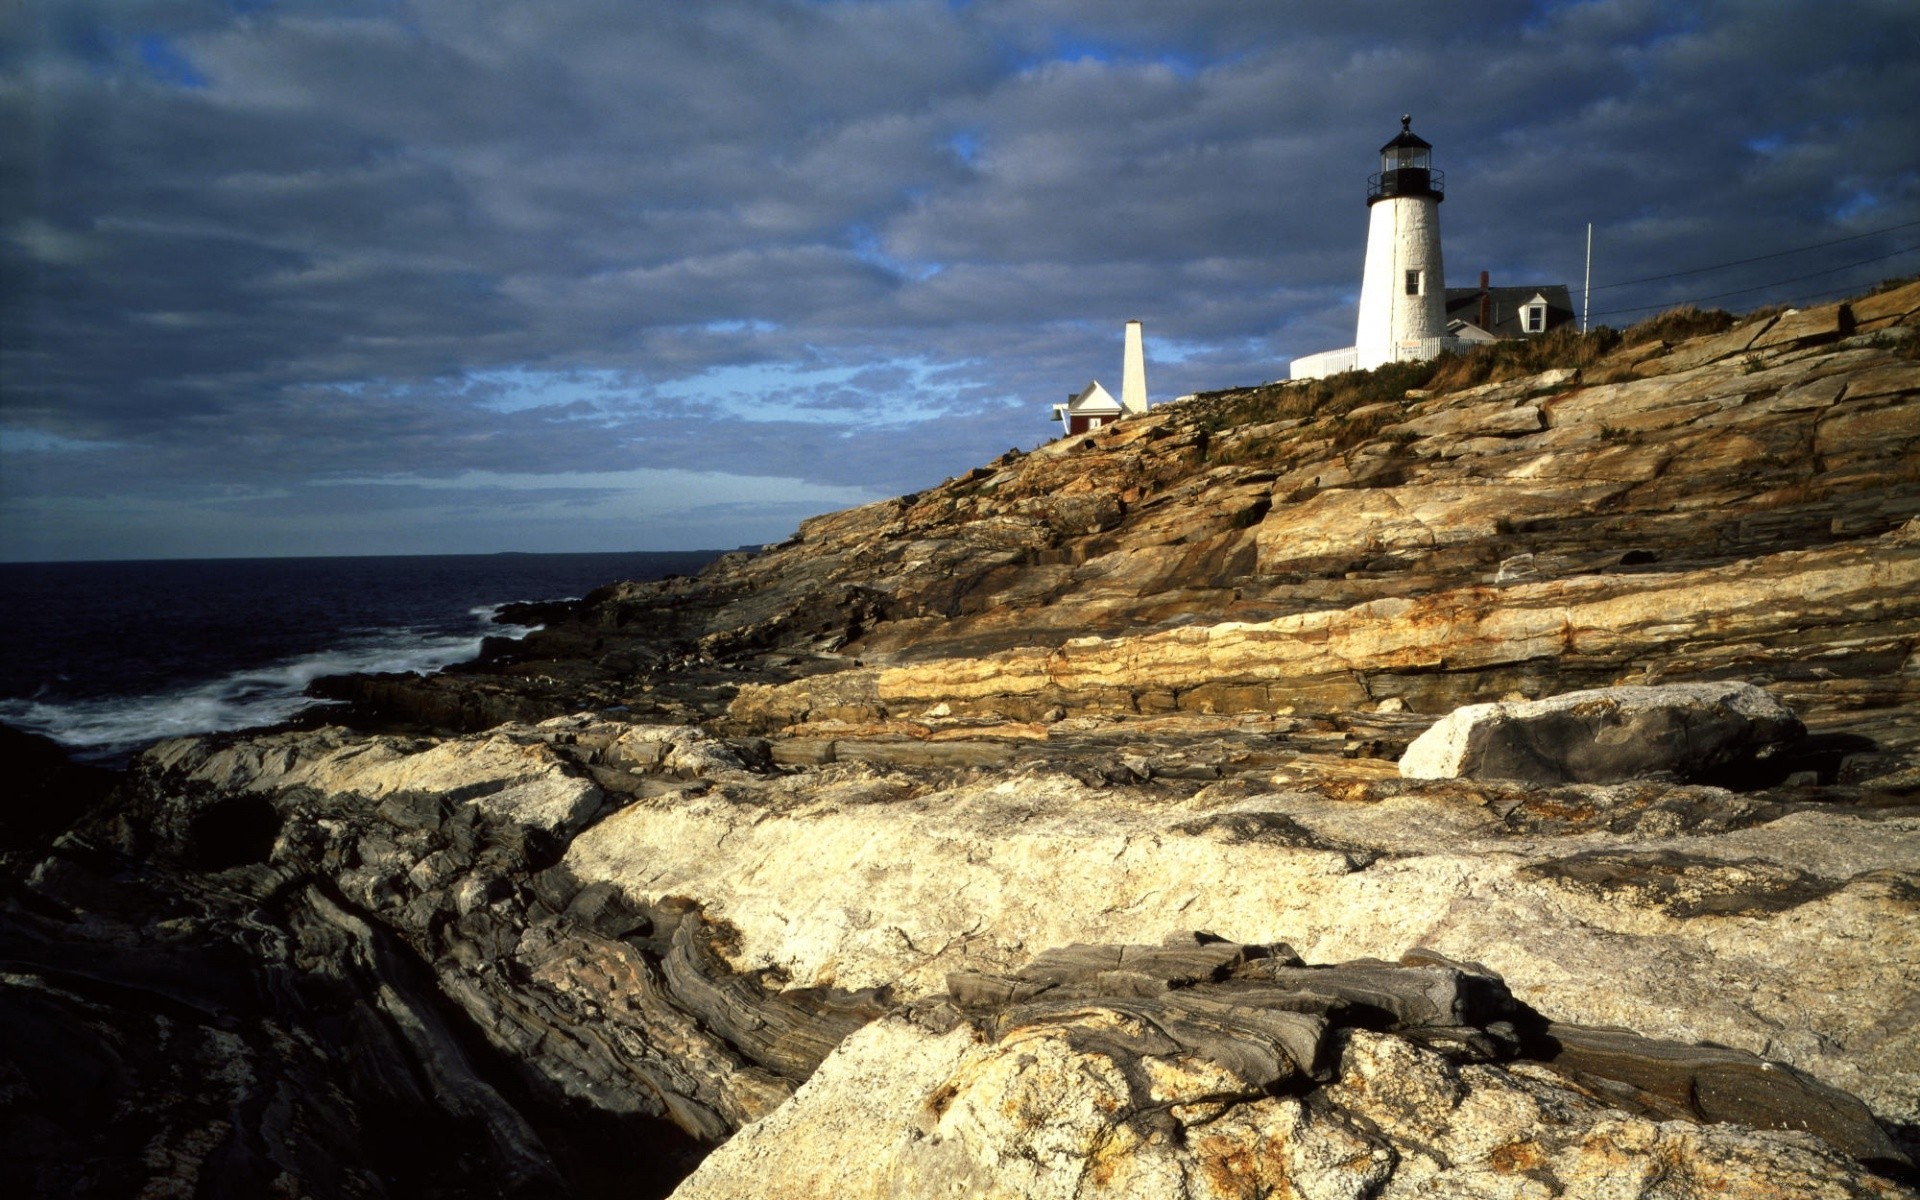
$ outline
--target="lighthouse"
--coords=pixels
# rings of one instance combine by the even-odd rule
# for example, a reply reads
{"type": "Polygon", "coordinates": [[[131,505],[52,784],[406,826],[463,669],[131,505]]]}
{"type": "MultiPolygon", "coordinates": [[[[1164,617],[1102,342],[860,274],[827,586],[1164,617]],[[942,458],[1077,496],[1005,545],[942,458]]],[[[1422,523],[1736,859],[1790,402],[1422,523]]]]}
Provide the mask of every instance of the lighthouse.
{"type": "Polygon", "coordinates": [[[1576,321],[1565,284],[1491,287],[1488,273],[1481,272],[1479,288],[1445,289],[1437,212],[1443,195],[1444,175],[1431,167],[1431,145],[1411,131],[1411,116],[1402,116],[1402,132],[1380,149],[1380,171],[1368,180],[1369,225],[1354,346],[1294,358],[1289,369],[1292,380],[1315,379],[1400,361],[1432,358],[1441,353],[1497,340],[1542,335],[1576,321]]]}
{"type": "Polygon", "coordinates": [[[1446,300],[1438,212],[1443,196],[1444,175],[1431,167],[1431,144],[1411,131],[1411,116],[1403,116],[1401,133],[1381,148],[1380,172],[1370,178],[1368,192],[1369,224],[1356,332],[1355,367],[1364,370],[1401,359],[1430,357],[1432,352],[1423,342],[1447,336],[1446,300]]]}

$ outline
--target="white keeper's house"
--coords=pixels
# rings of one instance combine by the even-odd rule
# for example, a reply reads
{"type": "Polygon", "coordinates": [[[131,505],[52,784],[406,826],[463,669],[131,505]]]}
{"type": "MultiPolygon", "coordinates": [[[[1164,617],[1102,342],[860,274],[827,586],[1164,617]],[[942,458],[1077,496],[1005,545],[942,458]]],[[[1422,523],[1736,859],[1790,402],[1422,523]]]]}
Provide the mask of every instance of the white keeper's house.
{"type": "Polygon", "coordinates": [[[1390,362],[1431,358],[1445,351],[1504,338],[1533,336],[1574,321],[1567,286],[1558,284],[1492,288],[1484,271],[1478,288],[1446,288],[1438,213],[1444,194],[1445,174],[1431,166],[1432,145],[1411,131],[1411,117],[1402,117],[1402,132],[1380,149],[1380,172],[1370,178],[1368,192],[1369,222],[1354,346],[1293,359],[1290,372],[1293,379],[1317,378],[1352,370],[1368,370],[1390,362]]]}

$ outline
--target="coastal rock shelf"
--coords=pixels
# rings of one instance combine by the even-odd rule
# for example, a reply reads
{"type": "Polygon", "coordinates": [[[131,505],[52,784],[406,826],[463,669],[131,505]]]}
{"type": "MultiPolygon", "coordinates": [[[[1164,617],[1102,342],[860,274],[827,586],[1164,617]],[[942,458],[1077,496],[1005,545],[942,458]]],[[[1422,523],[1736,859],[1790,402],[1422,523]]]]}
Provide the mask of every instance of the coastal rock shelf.
{"type": "Polygon", "coordinates": [[[1759,317],[1698,336],[1564,342],[1564,363],[1516,351],[1336,380],[1208,394],[1001,460],[920,493],[810,520],[781,546],[725,557],[698,577],[608,585],[578,603],[542,607],[543,630],[441,675],[328,679],[332,726],[162,742],[113,785],[34,760],[32,795],[75,800],[74,820],[27,813],[0,826],[0,1153],[11,1194],[406,1196],[1376,1195],[1912,1195],[1920,1109],[1920,283],[1838,305],[1759,317]],[[1461,752],[1432,770],[1422,736],[1461,752]]]}

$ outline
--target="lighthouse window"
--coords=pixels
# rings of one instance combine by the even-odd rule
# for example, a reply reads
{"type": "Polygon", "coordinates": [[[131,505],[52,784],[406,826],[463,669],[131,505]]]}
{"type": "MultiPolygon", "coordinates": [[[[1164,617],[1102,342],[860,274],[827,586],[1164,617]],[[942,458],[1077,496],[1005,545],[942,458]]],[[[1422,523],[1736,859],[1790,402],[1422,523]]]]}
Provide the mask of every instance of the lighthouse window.
{"type": "Polygon", "coordinates": [[[1405,272],[1405,294],[1410,295],[1422,295],[1423,272],[1416,269],[1410,269],[1405,272]]]}

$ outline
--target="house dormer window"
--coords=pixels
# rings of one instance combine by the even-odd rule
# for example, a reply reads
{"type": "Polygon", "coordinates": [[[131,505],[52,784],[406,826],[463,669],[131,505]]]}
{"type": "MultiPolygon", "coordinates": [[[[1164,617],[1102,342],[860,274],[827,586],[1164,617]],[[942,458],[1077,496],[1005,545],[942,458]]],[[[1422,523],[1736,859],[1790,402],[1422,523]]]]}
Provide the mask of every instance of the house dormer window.
{"type": "Polygon", "coordinates": [[[1528,334],[1537,334],[1546,330],[1547,304],[1543,298],[1537,297],[1522,308],[1521,313],[1523,331],[1528,334]]]}

